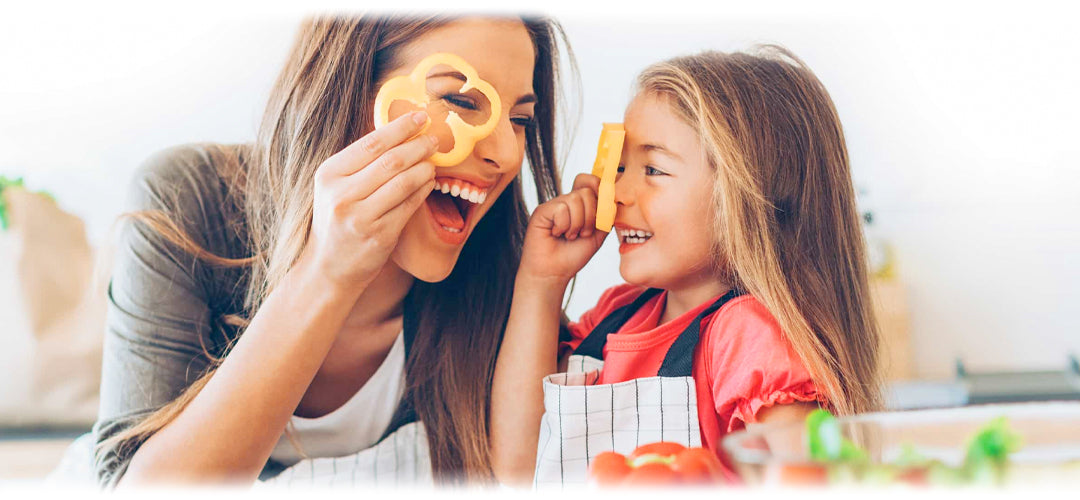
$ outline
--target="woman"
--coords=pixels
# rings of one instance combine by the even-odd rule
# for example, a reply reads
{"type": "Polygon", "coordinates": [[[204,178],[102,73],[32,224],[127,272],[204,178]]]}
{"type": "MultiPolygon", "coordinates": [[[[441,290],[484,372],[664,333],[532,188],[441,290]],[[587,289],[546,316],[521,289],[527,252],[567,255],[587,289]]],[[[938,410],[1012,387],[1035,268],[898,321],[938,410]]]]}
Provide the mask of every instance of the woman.
{"type": "MultiPolygon", "coordinates": [[[[396,18],[363,16],[318,18],[305,24],[273,89],[256,143],[248,146],[186,146],[161,153],[141,169],[133,191],[134,218],[123,234],[112,279],[95,462],[100,483],[110,485],[160,481],[247,482],[270,475],[306,456],[343,456],[368,448],[403,425],[417,420],[424,425],[434,479],[442,482],[485,481],[491,478],[486,421],[494,362],[506,318],[527,217],[518,173],[527,154],[541,202],[557,195],[559,183],[553,150],[558,25],[543,19],[465,18],[396,18]],[[405,114],[373,132],[373,99],[383,81],[409,72],[425,55],[448,51],[466,59],[499,94],[503,112],[494,131],[459,165],[435,168],[425,157],[447,148],[422,131],[425,114],[405,114]],[[484,192],[475,202],[454,201],[440,189],[448,183],[484,192]],[[462,228],[439,223],[449,207],[458,207],[462,228]]],[[[430,84],[450,109],[477,107],[468,94],[456,94],[460,80],[430,84]]]]}

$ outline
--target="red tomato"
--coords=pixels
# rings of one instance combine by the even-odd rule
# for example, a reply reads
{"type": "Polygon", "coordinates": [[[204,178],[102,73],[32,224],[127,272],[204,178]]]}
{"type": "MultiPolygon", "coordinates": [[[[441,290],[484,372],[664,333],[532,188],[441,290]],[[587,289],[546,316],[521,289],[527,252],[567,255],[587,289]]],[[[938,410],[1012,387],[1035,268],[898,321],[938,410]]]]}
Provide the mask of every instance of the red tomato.
{"type": "Polygon", "coordinates": [[[782,485],[824,485],[828,484],[828,477],[826,467],[814,464],[783,464],[779,471],[779,480],[782,485]]]}
{"type": "Polygon", "coordinates": [[[679,484],[679,475],[666,464],[653,462],[644,464],[634,468],[632,470],[620,484],[620,486],[647,486],[670,485],[679,484]]]}
{"type": "Polygon", "coordinates": [[[684,483],[699,484],[715,483],[723,479],[723,470],[721,462],[710,450],[698,447],[692,447],[680,452],[670,466],[681,478],[684,483]]]}
{"type": "Polygon", "coordinates": [[[629,457],[631,461],[642,456],[653,454],[665,457],[671,457],[681,452],[687,448],[684,445],[673,442],[656,442],[640,446],[633,451],[629,457]]]}
{"type": "Polygon", "coordinates": [[[929,484],[928,475],[929,471],[928,468],[922,467],[912,467],[901,472],[897,477],[897,481],[917,486],[926,486],[929,484]]]}
{"type": "Polygon", "coordinates": [[[600,486],[612,486],[621,482],[632,470],[628,463],[627,459],[624,455],[611,451],[607,451],[599,454],[594,458],[590,466],[589,473],[590,479],[600,486]]]}

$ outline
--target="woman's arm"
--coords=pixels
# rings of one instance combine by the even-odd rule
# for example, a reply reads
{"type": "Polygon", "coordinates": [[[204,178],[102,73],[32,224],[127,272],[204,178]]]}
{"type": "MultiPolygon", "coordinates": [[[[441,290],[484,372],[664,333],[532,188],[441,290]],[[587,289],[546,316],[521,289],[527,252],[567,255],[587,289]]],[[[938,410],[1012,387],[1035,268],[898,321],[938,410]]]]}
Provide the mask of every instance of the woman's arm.
{"type": "Polygon", "coordinates": [[[428,119],[424,114],[405,116],[357,141],[322,164],[316,173],[315,205],[311,232],[302,256],[264,302],[232,350],[203,388],[172,421],[149,437],[136,451],[122,479],[124,484],[161,481],[182,482],[254,481],[330,349],[347,316],[361,294],[385,264],[404,225],[433,188],[434,166],[422,160],[432,154],[437,144],[426,134],[410,139],[428,119]]]}
{"type": "Polygon", "coordinates": [[[308,266],[296,266],[268,298],[245,332],[203,389],[174,420],[144,442],[133,456],[122,481],[125,486],[146,482],[204,482],[253,481],[264,466],[292,414],[324,359],[351,306],[348,293],[333,289],[308,266]]]}

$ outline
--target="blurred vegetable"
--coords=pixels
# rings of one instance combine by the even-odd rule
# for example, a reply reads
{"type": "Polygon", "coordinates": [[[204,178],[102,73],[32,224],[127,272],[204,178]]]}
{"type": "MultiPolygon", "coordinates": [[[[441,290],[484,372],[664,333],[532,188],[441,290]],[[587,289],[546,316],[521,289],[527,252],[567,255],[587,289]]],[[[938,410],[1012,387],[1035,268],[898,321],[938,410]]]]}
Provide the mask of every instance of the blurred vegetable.
{"type": "Polygon", "coordinates": [[[610,451],[598,454],[591,463],[589,473],[590,481],[602,487],[644,485],[707,484],[723,482],[723,466],[717,457],[708,449],[697,447],[688,448],[678,443],[660,442],[643,445],[637,448],[628,456],[610,451]]]}

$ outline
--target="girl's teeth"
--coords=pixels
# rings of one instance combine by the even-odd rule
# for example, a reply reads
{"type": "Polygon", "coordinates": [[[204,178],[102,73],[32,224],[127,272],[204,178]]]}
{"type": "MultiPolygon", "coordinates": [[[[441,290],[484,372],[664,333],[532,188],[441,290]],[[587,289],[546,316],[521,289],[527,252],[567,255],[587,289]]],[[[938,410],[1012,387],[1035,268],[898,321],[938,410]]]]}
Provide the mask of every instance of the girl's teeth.
{"type": "Polygon", "coordinates": [[[631,244],[643,243],[652,237],[652,233],[639,230],[625,230],[620,232],[620,236],[624,242],[631,244]]]}
{"type": "Polygon", "coordinates": [[[481,192],[479,198],[478,203],[483,204],[486,200],[487,194],[486,192],[481,192]]]}
{"type": "Polygon", "coordinates": [[[460,186],[455,184],[451,187],[450,192],[451,195],[456,197],[457,196],[461,193],[461,189],[462,190],[460,186]]]}
{"type": "Polygon", "coordinates": [[[450,185],[447,183],[448,184],[443,184],[441,187],[441,192],[445,194],[449,193],[451,189],[450,185]]]}
{"type": "Polygon", "coordinates": [[[478,202],[480,196],[479,192],[474,191],[472,192],[471,192],[469,197],[469,201],[475,204],[476,203],[478,202]]]}

